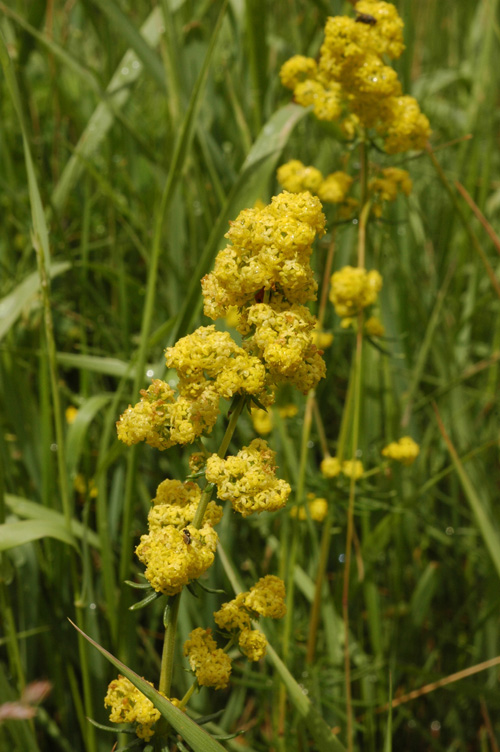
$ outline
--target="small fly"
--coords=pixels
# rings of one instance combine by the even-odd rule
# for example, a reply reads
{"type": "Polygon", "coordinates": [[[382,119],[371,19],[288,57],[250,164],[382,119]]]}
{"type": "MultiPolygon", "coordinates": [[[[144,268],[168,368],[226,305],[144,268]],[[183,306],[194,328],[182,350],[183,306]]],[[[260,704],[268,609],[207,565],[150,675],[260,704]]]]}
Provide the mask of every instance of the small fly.
{"type": "Polygon", "coordinates": [[[377,23],[377,21],[375,17],[369,14],[361,13],[359,13],[356,19],[356,22],[362,23],[373,26],[377,23]]]}
{"type": "Polygon", "coordinates": [[[187,528],[182,531],[183,533],[183,539],[186,545],[190,545],[192,541],[191,535],[189,530],[187,528]]]}

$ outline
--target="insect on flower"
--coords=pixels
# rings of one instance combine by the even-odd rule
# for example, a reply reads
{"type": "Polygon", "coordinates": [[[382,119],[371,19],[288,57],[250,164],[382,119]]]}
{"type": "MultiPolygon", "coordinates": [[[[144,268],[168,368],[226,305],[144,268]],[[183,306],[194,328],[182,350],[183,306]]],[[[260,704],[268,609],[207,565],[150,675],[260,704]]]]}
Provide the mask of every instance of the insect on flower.
{"type": "Polygon", "coordinates": [[[192,541],[190,532],[187,528],[183,530],[183,539],[186,545],[190,545],[192,541]]]}
{"type": "Polygon", "coordinates": [[[359,13],[356,19],[356,22],[361,23],[363,23],[369,25],[375,25],[377,22],[375,17],[369,14],[361,13],[359,13]]]}

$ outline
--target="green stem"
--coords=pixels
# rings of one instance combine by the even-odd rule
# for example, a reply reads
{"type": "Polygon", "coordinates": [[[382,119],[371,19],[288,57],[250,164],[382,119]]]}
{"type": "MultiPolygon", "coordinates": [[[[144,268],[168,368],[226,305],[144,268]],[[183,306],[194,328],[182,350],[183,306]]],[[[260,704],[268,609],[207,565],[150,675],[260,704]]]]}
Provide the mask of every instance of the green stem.
{"type": "MultiPolygon", "coordinates": [[[[224,458],[235,430],[238,421],[247,399],[246,395],[240,395],[231,413],[230,420],[218,451],[217,453],[219,457],[224,458]]],[[[212,496],[215,485],[209,482],[203,491],[192,523],[195,528],[200,529],[209,502],[212,496]]]]}
{"type": "Polygon", "coordinates": [[[164,621],[165,631],[161,663],[161,670],[159,684],[159,691],[168,697],[170,696],[174,654],[176,631],[177,622],[182,591],[177,594],[169,597],[165,610],[165,617],[164,621]]]}
{"type": "MultiPolygon", "coordinates": [[[[287,589],[287,611],[283,627],[282,648],[283,661],[286,665],[289,656],[292,626],[294,615],[294,593],[295,589],[294,572],[296,563],[299,539],[299,520],[297,516],[292,521],[292,540],[287,565],[287,575],[286,579],[287,589]]],[[[296,495],[297,503],[301,503],[304,496],[306,465],[309,439],[311,430],[313,410],[315,399],[315,393],[313,389],[308,394],[305,411],[301,442],[301,450],[296,495]]],[[[279,702],[280,708],[280,718],[279,725],[280,729],[284,729],[285,725],[286,695],[285,685],[281,684],[279,702]]]]}
{"type": "MultiPolygon", "coordinates": [[[[176,595],[171,596],[165,611],[165,634],[162,654],[159,690],[169,697],[172,675],[177,622],[181,595],[182,591],[176,595]]],[[[225,456],[236,427],[238,419],[243,409],[247,399],[247,395],[240,395],[231,413],[230,420],[218,451],[218,456],[222,458],[225,456]]],[[[203,490],[192,524],[197,530],[201,527],[206,510],[215,488],[214,484],[210,483],[203,490]]]]}
{"type": "MultiPolygon", "coordinates": [[[[350,480],[347,526],[344,579],[342,604],[344,627],[344,661],[346,697],[347,733],[347,746],[348,752],[352,752],[353,746],[353,717],[350,670],[349,639],[349,586],[352,546],[354,530],[354,504],[356,480],[354,472],[350,480]]],[[[358,313],[358,327],[356,349],[354,393],[354,408],[352,432],[352,459],[355,460],[358,446],[361,402],[361,390],[363,331],[363,312],[358,313]]]]}

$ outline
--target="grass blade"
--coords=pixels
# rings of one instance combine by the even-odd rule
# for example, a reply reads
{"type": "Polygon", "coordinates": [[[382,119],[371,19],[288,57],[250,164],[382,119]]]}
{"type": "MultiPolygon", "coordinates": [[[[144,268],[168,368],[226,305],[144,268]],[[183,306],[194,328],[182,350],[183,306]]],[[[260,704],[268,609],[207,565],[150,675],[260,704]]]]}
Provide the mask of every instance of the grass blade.
{"type": "MultiPolygon", "coordinates": [[[[114,117],[113,108],[119,109],[124,106],[130,95],[132,86],[139,77],[143,68],[143,64],[134,50],[129,49],[123,57],[106,90],[109,103],[102,102],[97,106],[80,138],[73,154],[66,165],[52,194],[52,203],[56,211],[60,212],[64,206],[69,194],[79,179],[84,169],[84,161],[89,159],[99,147],[113,124],[114,117]]],[[[160,8],[155,8],[148,17],[140,29],[140,33],[150,47],[155,47],[161,37],[163,26],[160,8]]]]}
{"type": "Polygon", "coordinates": [[[72,546],[78,550],[75,539],[71,533],[69,533],[64,519],[61,515],[62,522],[58,523],[38,520],[34,521],[23,521],[10,523],[6,523],[0,526],[0,551],[5,551],[18,546],[44,538],[49,537],[57,539],[72,546]]]}
{"type": "Polygon", "coordinates": [[[500,537],[492,521],[486,511],[470,480],[458,455],[445,429],[436,405],[433,405],[440,431],[447,446],[464,492],[472,510],[487,549],[489,552],[498,575],[500,576],[500,537]]]}
{"type": "Polygon", "coordinates": [[[195,752],[223,752],[224,748],[204,730],[166,699],[147,682],[110,653],[93,640],[81,630],[70,620],[70,622],[78,631],[85,638],[127,678],[152,702],[162,715],[182,737],[186,742],[190,744],[195,752]]]}

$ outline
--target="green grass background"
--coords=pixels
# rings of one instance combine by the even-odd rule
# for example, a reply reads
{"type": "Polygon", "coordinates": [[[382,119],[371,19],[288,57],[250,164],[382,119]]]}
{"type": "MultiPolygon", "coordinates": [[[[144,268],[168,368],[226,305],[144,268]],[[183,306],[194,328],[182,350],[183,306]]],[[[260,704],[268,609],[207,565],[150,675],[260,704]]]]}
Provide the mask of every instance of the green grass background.
{"type": "MultiPolygon", "coordinates": [[[[0,29],[6,45],[0,82],[0,435],[2,539],[1,578],[0,701],[14,700],[27,682],[46,677],[54,686],[34,721],[9,721],[0,725],[1,750],[108,750],[113,738],[86,722],[87,715],[105,724],[103,697],[115,670],[90,646],[78,638],[67,617],[147,679],[157,680],[161,642],[161,606],[129,612],[136,595],[120,583],[141,571],[132,555],[158,482],[187,473],[187,452],[173,449],[161,454],[143,446],[133,450],[118,444],[113,424],[147,381],[146,370],[163,377],[163,348],[202,323],[199,281],[223,243],[228,221],[242,209],[279,192],[274,167],[293,157],[328,172],[339,169],[344,148],[334,130],[293,105],[278,76],[280,65],[294,53],[317,55],[326,17],[351,8],[340,1],[228,2],[216,33],[220,2],[93,0],[57,2],[0,1],[0,29]],[[51,358],[34,244],[44,248],[57,371],[51,358]],[[31,155],[43,212],[28,181],[21,123],[31,155]],[[65,425],[63,411],[70,405],[80,409],[76,423],[65,425]],[[74,490],[75,474],[82,474],[88,490],[74,490]],[[55,411],[62,421],[62,443],[55,433],[55,411]]],[[[357,749],[374,752],[383,746],[388,719],[374,710],[394,697],[500,655],[498,411],[499,301],[471,236],[498,271],[498,252],[455,190],[455,180],[463,184],[494,227],[500,212],[498,128],[499,24],[497,0],[444,2],[403,0],[395,3],[405,22],[406,51],[396,65],[405,92],[417,97],[433,128],[432,143],[452,193],[448,191],[427,156],[372,159],[409,168],[415,187],[408,201],[399,200],[369,232],[368,265],[383,272],[382,317],[387,330],[386,355],[370,347],[364,360],[361,447],[366,468],[377,466],[382,445],[406,432],[422,444],[415,466],[365,480],[357,497],[355,521],[365,573],[361,582],[354,566],[350,595],[353,673],[357,749]],[[431,403],[435,402],[468,478],[459,474],[438,428],[431,403]]],[[[305,525],[298,560],[290,669],[331,726],[344,725],[341,596],[347,495],[342,487],[333,489],[318,473],[321,449],[313,426],[307,469],[307,487],[337,505],[315,664],[305,667],[305,646],[321,530],[305,525]]],[[[390,733],[395,750],[497,750],[500,737],[500,696],[497,666],[394,708],[390,733]]],[[[229,749],[315,750],[298,716],[290,709],[284,740],[276,735],[277,677],[268,663],[252,667],[240,662],[231,691],[196,695],[193,707],[199,714],[222,710],[216,726],[225,731],[248,729],[243,742],[227,742],[229,749]]],[[[264,573],[280,571],[289,528],[282,513],[243,521],[227,513],[221,525],[221,543],[245,587],[264,573]]],[[[337,335],[326,355],[328,375],[316,392],[332,453],[339,429],[354,344],[329,308],[325,325],[337,335]]],[[[305,402],[300,395],[282,395],[299,406],[299,418],[278,423],[270,440],[279,453],[280,474],[295,482],[305,402]]],[[[220,596],[183,599],[179,625],[182,640],[194,626],[210,625],[220,596]]],[[[346,224],[338,228],[335,269],[351,261],[356,228],[346,224]]],[[[220,560],[210,572],[209,585],[230,587],[220,560]]],[[[191,681],[180,662],[174,678],[180,697],[191,681]]],[[[317,249],[313,263],[321,278],[328,238],[317,249]]],[[[249,419],[240,426],[235,447],[253,438],[249,419]]],[[[279,653],[280,627],[272,624],[269,637],[279,653]]]]}

